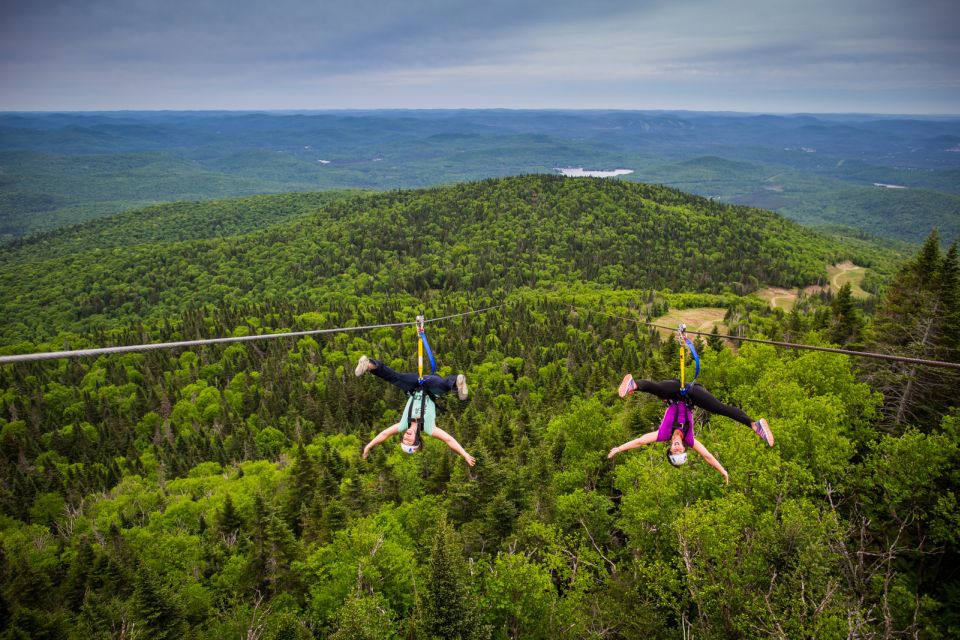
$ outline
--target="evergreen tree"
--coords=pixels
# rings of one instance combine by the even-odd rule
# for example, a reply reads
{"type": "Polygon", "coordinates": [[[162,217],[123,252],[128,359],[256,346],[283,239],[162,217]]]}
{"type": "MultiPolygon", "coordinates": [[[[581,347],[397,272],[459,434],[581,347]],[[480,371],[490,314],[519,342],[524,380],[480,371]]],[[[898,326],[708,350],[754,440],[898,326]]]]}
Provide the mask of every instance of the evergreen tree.
{"type": "MultiPolygon", "coordinates": [[[[960,256],[958,256],[958,245],[955,241],[950,247],[942,262],[939,283],[939,295],[942,309],[944,337],[942,344],[942,359],[952,362],[960,362],[960,256]]],[[[940,385],[940,393],[948,394],[960,386],[960,372],[953,370],[942,371],[943,379],[940,385]]]]}
{"type": "MultiPolygon", "coordinates": [[[[938,233],[933,230],[915,258],[905,263],[892,282],[885,298],[878,308],[875,326],[875,347],[898,355],[927,359],[943,359],[952,357],[950,345],[956,326],[953,319],[957,293],[956,258],[941,258],[938,233]]],[[[873,386],[884,393],[886,414],[891,425],[898,428],[910,422],[915,422],[929,429],[953,401],[949,395],[941,392],[951,375],[943,370],[900,362],[884,362],[871,365],[869,378],[873,386]]]]}
{"type": "Polygon", "coordinates": [[[464,640],[485,637],[485,629],[480,618],[475,596],[471,590],[461,546],[445,515],[442,515],[435,530],[428,571],[426,617],[433,637],[464,640]]]}
{"type": "Polygon", "coordinates": [[[228,492],[225,498],[223,510],[220,512],[217,524],[218,531],[223,537],[228,539],[232,537],[243,528],[243,522],[242,518],[234,505],[231,495],[228,492]]]}
{"type": "Polygon", "coordinates": [[[162,585],[158,576],[152,571],[145,567],[141,567],[136,574],[133,600],[134,610],[137,618],[150,637],[171,640],[182,637],[184,628],[184,624],[180,609],[174,597],[162,585]]]}
{"type": "Polygon", "coordinates": [[[724,344],[718,329],[718,325],[714,324],[711,332],[707,339],[707,343],[711,349],[718,352],[724,348],[724,344]]]}
{"type": "Polygon", "coordinates": [[[317,473],[316,466],[312,458],[306,450],[301,439],[297,444],[297,451],[291,472],[291,479],[290,486],[284,509],[284,519],[291,527],[296,536],[300,537],[303,531],[303,524],[300,517],[305,505],[310,505],[317,482],[317,473]]]}
{"type": "Polygon", "coordinates": [[[262,591],[269,594],[275,594],[294,581],[290,564],[297,554],[297,545],[293,534],[276,512],[275,507],[267,502],[262,494],[257,493],[254,504],[253,553],[251,565],[255,582],[262,591]]]}
{"type": "Polygon", "coordinates": [[[90,573],[95,566],[96,558],[92,546],[87,538],[83,538],[80,542],[75,559],[68,569],[62,592],[67,605],[73,610],[77,610],[83,602],[88,586],[90,573]]]}
{"type": "Polygon", "coordinates": [[[837,293],[832,304],[833,322],[829,332],[829,337],[831,341],[841,345],[845,345],[858,340],[862,329],[863,323],[852,296],[852,288],[849,282],[843,285],[837,293]]]}

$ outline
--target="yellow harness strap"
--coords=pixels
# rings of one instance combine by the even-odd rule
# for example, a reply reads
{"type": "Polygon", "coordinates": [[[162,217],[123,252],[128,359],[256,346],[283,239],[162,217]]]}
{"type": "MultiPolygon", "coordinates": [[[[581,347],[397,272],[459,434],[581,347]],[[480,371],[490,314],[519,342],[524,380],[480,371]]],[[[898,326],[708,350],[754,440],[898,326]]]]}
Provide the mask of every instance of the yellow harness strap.
{"type": "Polygon", "coordinates": [[[423,368],[423,341],[421,336],[418,340],[418,372],[419,380],[423,381],[423,374],[422,376],[423,368]]]}
{"type": "Polygon", "coordinates": [[[418,337],[418,376],[419,382],[423,383],[423,329],[424,317],[420,314],[416,319],[417,323],[418,337]]]}
{"type": "MultiPolygon", "coordinates": [[[[681,389],[683,389],[685,385],[685,344],[682,340],[679,351],[680,357],[680,379],[681,389]]],[[[685,337],[685,325],[680,323],[678,329],[681,339],[685,337]]]]}

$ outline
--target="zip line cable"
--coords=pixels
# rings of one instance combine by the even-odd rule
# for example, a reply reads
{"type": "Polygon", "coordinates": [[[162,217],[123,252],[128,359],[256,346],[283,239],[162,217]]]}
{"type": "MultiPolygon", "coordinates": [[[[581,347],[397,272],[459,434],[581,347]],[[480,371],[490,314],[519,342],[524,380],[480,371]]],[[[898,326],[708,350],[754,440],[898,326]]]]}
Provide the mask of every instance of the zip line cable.
{"type": "MultiPolygon", "coordinates": [[[[172,342],[85,349],[0,356],[0,365],[22,362],[67,358],[90,357],[102,355],[177,348],[215,344],[233,343],[282,338],[300,337],[332,333],[348,332],[416,325],[415,321],[290,332],[172,342]]],[[[734,336],[722,336],[726,339],[764,344],[788,348],[803,349],[938,367],[960,369],[960,363],[949,362],[843,349],[734,336]]],[[[571,305],[571,308],[673,332],[676,328],[571,305]]],[[[425,320],[426,324],[484,312],[503,307],[506,303],[425,320]]],[[[708,337],[712,334],[687,329],[686,333],[708,337]]]]}
{"type": "MultiPolygon", "coordinates": [[[[797,349],[804,349],[886,360],[903,362],[935,367],[951,368],[960,369],[960,363],[924,359],[893,355],[817,346],[726,335],[720,337],[726,339],[758,343],[797,349]]],[[[648,322],[643,322],[633,318],[619,316],[595,310],[585,309],[571,305],[571,307],[580,311],[585,311],[652,327],[676,332],[676,327],[671,327],[648,322]]],[[[709,337],[713,334],[686,329],[686,333],[709,337]]]]}
{"type": "MultiPolygon", "coordinates": [[[[282,338],[299,337],[322,334],[407,326],[416,325],[416,321],[313,330],[221,338],[203,339],[173,342],[145,344],[51,352],[44,352],[6,356],[0,356],[0,365],[21,362],[83,357],[91,357],[101,355],[187,347],[211,344],[233,343],[282,338]]],[[[505,306],[506,302],[502,304],[436,318],[426,319],[424,323],[431,323],[484,312],[505,306]]]]}

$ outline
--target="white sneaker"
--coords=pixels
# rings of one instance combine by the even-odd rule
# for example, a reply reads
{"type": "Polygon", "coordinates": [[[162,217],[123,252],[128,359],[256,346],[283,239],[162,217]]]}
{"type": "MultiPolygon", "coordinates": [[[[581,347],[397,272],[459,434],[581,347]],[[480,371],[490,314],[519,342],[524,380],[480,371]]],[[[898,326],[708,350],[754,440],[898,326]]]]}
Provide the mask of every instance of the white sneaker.
{"type": "Polygon", "coordinates": [[[458,397],[461,401],[466,400],[468,396],[468,390],[466,382],[465,374],[458,374],[456,381],[456,386],[458,397]]]}
{"type": "Polygon", "coordinates": [[[355,376],[360,377],[370,369],[370,360],[366,355],[362,355],[359,360],[357,365],[355,369],[355,376]]]}

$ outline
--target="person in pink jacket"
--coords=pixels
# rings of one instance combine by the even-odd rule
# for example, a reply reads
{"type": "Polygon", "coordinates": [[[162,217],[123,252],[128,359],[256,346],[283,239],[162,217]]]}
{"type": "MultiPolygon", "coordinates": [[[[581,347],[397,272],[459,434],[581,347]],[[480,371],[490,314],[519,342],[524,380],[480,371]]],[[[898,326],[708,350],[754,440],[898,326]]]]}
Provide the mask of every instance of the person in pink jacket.
{"type": "Polygon", "coordinates": [[[669,442],[667,449],[667,458],[675,467],[686,463],[686,449],[691,448],[702,456],[704,460],[722,474],[727,484],[730,480],[727,471],[695,436],[692,407],[699,407],[707,411],[728,417],[749,427],[770,446],[774,446],[774,438],[766,419],[753,420],[739,408],[721,402],[698,383],[683,387],[678,379],[655,382],[645,380],[635,381],[631,374],[626,374],[617,391],[622,399],[638,390],[657,396],[669,404],[658,429],[610,450],[607,458],[612,458],[622,452],[656,442],[669,442]]]}

